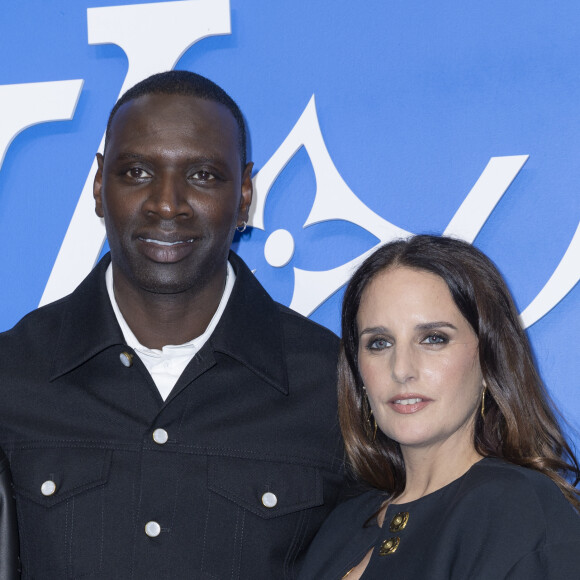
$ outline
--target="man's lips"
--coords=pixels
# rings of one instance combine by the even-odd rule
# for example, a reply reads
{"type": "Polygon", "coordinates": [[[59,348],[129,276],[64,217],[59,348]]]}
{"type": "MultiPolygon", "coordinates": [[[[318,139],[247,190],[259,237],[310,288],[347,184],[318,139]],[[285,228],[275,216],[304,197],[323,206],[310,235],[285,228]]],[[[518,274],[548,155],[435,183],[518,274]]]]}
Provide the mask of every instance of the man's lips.
{"type": "Polygon", "coordinates": [[[426,407],[432,400],[420,394],[411,393],[409,394],[398,395],[388,400],[388,405],[396,412],[400,414],[411,414],[419,411],[426,407]]]}
{"type": "Polygon", "coordinates": [[[167,241],[153,238],[146,238],[141,236],[137,239],[149,243],[157,244],[163,246],[174,246],[180,244],[191,243],[195,240],[193,238],[184,240],[171,241],[167,241]]]}
{"type": "Polygon", "coordinates": [[[146,257],[154,262],[171,264],[178,262],[188,256],[196,245],[194,243],[196,239],[189,236],[164,235],[164,236],[152,234],[145,234],[137,237],[141,251],[146,257]]]}

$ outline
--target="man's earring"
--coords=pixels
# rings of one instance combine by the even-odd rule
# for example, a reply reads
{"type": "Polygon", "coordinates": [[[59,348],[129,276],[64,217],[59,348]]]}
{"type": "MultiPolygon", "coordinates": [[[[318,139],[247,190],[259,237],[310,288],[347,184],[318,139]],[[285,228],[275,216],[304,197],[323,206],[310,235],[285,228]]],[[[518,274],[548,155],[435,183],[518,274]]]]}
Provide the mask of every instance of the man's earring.
{"type": "Polygon", "coordinates": [[[237,232],[242,233],[246,230],[247,226],[247,222],[246,221],[242,221],[242,225],[240,226],[239,224],[236,228],[237,232]]]}

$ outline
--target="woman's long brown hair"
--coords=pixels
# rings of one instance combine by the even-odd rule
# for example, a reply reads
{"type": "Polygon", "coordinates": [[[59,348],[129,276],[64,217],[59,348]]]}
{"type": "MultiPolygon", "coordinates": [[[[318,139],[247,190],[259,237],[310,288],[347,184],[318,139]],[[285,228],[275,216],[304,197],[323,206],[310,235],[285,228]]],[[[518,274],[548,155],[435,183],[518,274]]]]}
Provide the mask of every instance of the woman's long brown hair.
{"type": "Polygon", "coordinates": [[[421,235],[385,244],[369,257],[354,274],[345,292],[342,310],[342,343],[338,372],[339,417],[349,463],[355,475],[373,487],[386,491],[390,498],[395,498],[405,490],[405,466],[398,444],[378,430],[375,442],[370,441],[364,426],[365,418],[363,385],[358,369],[358,339],[357,316],[363,292],[376,275],[390,268],[405,267],[426,271],[440,276],[446,283],[457,307],[478,336],[480,366],[487,385],[485,419],[478,413],[475,422],[474,447],[483,456],[501,458],[509,462],[539,471],[552,479],[575,508],[580,512],[580,491],[575,487],[580,480],[580,470],[578,462],[564,436],[558,420],[559,415],[548,394],[537,371],[530,345],[508,288],[492,261],[470,244],[451,238],[421,235]]]}

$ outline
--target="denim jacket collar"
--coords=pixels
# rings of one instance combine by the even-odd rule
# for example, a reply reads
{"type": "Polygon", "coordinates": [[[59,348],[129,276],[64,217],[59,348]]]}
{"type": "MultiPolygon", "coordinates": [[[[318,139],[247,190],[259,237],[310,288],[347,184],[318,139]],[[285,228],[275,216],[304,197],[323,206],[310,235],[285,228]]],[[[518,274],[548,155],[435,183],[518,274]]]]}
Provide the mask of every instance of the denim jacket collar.
{"type": "MultiPolygon", "coordinates": [[[[236,273],[236,282],[231,296],[222,317],[210,339],[197,355],[207,354],[208,349],[222,353],[235,359],[283,394],[288,394],[288,381],[280,316],[280,305],[273,301],[243,261],[231,251],[229,259],[236,273]]],[[[105,281],[105,273],[110,261],[110,254],[106,254],[74,292],[60,301],[66,303],[59,336],[55,337],[56,345],[50,381],[54,380],[80,366],[109,347],[126,345],[123,336],[114,314],[107,292],[105,281]]]]}

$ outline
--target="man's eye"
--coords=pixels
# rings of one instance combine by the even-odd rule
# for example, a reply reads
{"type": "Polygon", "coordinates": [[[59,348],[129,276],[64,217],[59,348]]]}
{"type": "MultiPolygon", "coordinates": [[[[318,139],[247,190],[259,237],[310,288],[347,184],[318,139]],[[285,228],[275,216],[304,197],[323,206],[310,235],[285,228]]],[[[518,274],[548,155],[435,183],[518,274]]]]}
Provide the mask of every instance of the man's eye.
{"type": "Polygon", "coordinates": [[[199,181],[207,181],[214,180],[216,176],[208,171],[200,170],[202,171],[198,171],[192,175],[190,179],[196,180],[199,181]]]}
{"type": "Polygon", "coordinates": [[[126,174],[130,177],[134,179],[142,179],[150,177],[150,174],[143,169],[138,167],[134,167],[130,169],[129,169],[126,174]]]}
{"type": "Polygon", "coordinates": [[[432,334],[430,335],[429,335],[423,339],[422,343],[427,344],[443,344],[447,342],[447,338],[439,334],[432,334]]]}

